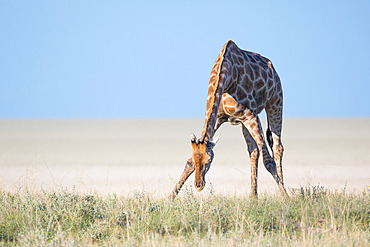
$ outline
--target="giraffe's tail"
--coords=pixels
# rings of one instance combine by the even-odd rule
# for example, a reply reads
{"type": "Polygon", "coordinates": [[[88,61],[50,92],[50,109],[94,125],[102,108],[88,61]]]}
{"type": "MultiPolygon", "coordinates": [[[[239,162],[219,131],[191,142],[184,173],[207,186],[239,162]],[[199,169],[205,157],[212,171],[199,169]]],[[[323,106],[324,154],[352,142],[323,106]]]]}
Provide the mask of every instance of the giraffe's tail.
{"type": "Polygon", "coordinates": [[[272,151],[273,145],[272,133],[271,131],[269,125],[266,131],[266,138],[269,145],[272,151]]]}

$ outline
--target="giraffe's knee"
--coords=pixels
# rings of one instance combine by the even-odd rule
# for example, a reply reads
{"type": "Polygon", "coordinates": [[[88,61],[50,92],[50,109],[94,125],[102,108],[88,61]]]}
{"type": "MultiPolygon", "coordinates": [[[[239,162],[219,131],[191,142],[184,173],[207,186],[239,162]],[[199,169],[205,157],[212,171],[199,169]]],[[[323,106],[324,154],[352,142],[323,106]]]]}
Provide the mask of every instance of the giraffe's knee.
{"type": "Polygon", "coordinates": [[[284,152],[284,148],[282,144],[280,143],[276,145],[275,145],[273,149],[274,155],[275,156],[282,157],[284,152]]]}

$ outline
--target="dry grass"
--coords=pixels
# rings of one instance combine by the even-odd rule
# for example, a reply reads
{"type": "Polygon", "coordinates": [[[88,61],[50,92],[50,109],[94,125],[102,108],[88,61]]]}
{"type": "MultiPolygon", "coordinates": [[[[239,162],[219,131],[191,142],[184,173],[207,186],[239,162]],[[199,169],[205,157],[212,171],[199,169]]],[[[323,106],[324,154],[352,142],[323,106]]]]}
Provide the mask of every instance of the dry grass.
{"type": "Polygon", "coordinates": [[[0,244],[33,246],[62,245],[68,246],[81,245],[129,245],[152,246],[243,246],[247,245],[260,246],[368,246],[370,217],[370,194],[368,188],[360,193],[348,193],[344,191],[328,191],[318,185],[293,190],[291,199],[283,199],[278,195],[265,194],[260,196],[258,202],[248,197],[215,195],[205,198],[195,197],[188,187],[173,203],[164,198],[153,198],[145,193],[136,193],[132,196],[124,196],[92,194],[88,195],[63,190],[51,192],[33,192],[26,190],[15,193],[0,191],[0,244]]]}

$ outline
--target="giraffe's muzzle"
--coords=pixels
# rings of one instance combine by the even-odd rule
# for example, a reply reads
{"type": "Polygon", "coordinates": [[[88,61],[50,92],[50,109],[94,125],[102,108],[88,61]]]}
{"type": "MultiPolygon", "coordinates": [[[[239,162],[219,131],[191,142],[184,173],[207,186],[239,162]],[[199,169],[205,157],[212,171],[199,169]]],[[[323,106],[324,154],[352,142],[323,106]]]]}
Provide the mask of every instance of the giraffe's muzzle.
{"type": "Polygon", "coordinates": [[[205,181],[203,179],[199,181],[195,181],[195,189],[199,192],[200,192],[204,189],[205,185],[205,181]]]}
{"type": "Polygon", "coordinates": [[[205,180],[205,176],[208,171],[210,167],[211,163],[209,163],[205,165],[201,176],[197,176],[197,173],[196,175],[194,185],[195,185],[195,189],[199,192],[201,192],[204,188],[206,183],[205,180]]]}

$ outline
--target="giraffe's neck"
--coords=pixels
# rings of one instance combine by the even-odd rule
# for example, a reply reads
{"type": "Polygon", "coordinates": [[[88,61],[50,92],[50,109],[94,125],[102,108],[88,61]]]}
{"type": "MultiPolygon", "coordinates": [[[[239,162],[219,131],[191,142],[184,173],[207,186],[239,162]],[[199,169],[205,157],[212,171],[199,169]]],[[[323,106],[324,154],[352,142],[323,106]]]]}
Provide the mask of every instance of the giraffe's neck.
{"type": "Polygon", "coordinates": [[[216,60],[212,70],[208,90],[207,106],[206,113],[205,122],[202,133],[201,138],[203,140],[212,140],[214,135],[215,130],[215,126],[217,118],[217,114],[221,100],[222,95],[227,79],[228,64],[225,58],[227,53],[227,48],[232,41],[230,39],[224,46],[217,59],[216,60]]]}

